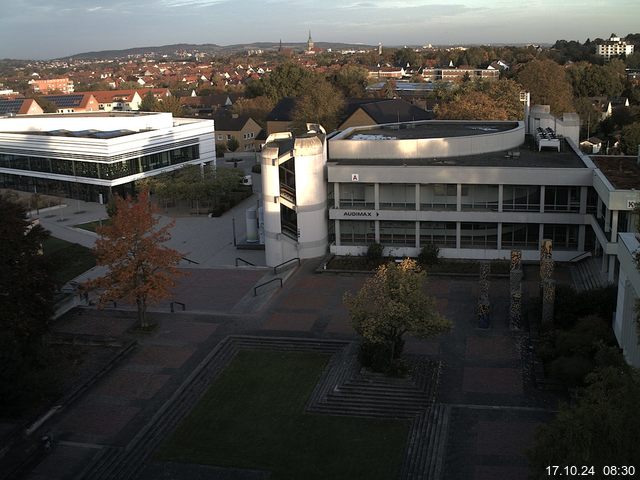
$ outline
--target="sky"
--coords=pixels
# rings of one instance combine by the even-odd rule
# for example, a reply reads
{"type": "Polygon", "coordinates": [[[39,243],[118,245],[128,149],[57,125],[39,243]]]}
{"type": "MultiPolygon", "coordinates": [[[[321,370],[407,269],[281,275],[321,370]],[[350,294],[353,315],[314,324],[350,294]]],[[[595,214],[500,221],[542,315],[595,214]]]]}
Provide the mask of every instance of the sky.
{"type": "Polygon", "coordinates": [[[552,43],[559,39],[584,41],[588,38],[607,38],[613,31],[623,37],[629,33],[640,33],[640,0],[460,0],[252,0],[5,0],[0,11],[0,58],[45,59],[62,57],[82,52],[184,43],[212,43],[224,45],[262,41],[305,42],[310,29],[314,41],[397,45],[520,43],[552,43]]]}

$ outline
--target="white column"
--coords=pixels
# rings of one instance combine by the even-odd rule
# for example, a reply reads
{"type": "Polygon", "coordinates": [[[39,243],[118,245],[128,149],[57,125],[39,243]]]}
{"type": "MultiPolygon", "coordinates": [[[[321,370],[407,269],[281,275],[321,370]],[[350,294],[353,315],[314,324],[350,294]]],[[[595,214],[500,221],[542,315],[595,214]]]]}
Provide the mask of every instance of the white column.
{"type": "Polygon", "coordinates": [[[456,211],[460,212],[461,210],[462,196],[462,186],[461,184],[457,184],[456,203],[456,211]]]}
{"type": "Polygon", "coordinates": [[[544,224],[540,223],[542,224],[539,224],[539,236],[538,249],[539,251],[542,245],[542,241],[544,238],[544,224]]]}
{"type": "Polygon", "coordinates": [[[585,225],[579,225],[578,238],[578,251],[582,251],[581,252],[585,250],[586,227],[585,225]]]}
{"type": "Polygon", "coordinates": [[[376,220],[375,223],[375,243],[380,243],[380,221],[376,220]]]}
{"type": "Polygon", "coordinates": [[[613,283],[615,279],[614,277],[615,275],[615,263],[617,259],[616,255],[609,255],[608,279],[608,283],[613,283]]]}
{"type": "Polygon", "coordinates": [[[420,223],[421,222],[417,221],[415,223],[415,245],[417,249],[420,249],[420,223]]]}
{"type": "MultiPolygon", "coordinates": [[[[504,185],[499,183],[498,188],[498,212],[503,212],[503,200],[504,194],[503,189],[504,185]]],[[[500,239],[499,241],[499,246],[500,244],[500,239]]],[[[501,229],[501,225],[500,223],[500,227],[501,229]]]]}
{"type": "Polygon", "coordinates": [[[543,213],[544,211],[545,197],[546,190],[545,185],[541,185],[540,190],[540,213],[543,213]]]}
{"type": "Polygon", "coordinates": [[[610,226],[611,220],[611,210],[607,208],[605,214],[605,220],[604,229],[605,233],[611,231],[611,224],[610,226]]]}
{"type": "Polygon", "coordinates": [[[497,224],[497,250],[501,250],[502,248],[502,239],[501,241],[502,233],[502,224],[501,222],[497,224]]]}
{"type": "Polygon", "coordinates": [[[617,210],[613,211],[612,210],[611,223],[611,242],[617,242],[618,224],[618,217],[619,213],[617,210]]]}
{"type": "Polygon", "coordinates": [[[334,193],[334,208],[339,208],[340,200],[340,184],[336,181],[333,185],[334,193]]]}
{"type": "Polygon", "coordinates": [[[459,249],[461,248],[461,222],[456,222],[456,248],[459,249]]]}
{"type": "Polygon", "coordinates": [[[420,184],[416,184],[415,187],[415,201],[416,205],[415,210],[418,211],[420,210],[420,184]]]}
{"type": "MultiPolygon", "coordinates": [[[[374,208],[375,210],[379,210],[380,198],[379,187],[379,183],[375,183],[374,186],[374,208]]],[[[379,244],[379,240],[375,240],[378,242],[379,244]]],[[[378,237],[379,236],[375,237],[378,238],[378,237]]]]}
{"type": "Polygon", "coordinates": [[[335,244],[337,246],[341,246],[340,235],[340,223],[342,223],[338,220],[333,220],[334,224],[335,244]]]}

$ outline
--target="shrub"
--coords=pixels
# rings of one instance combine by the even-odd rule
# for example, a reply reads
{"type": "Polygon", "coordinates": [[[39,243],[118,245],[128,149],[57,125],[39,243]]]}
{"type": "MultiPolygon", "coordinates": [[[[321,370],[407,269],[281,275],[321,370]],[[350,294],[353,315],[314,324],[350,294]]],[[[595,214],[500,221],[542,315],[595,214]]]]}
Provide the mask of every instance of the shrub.
{"type": "Polygon", "coordinates": [[[427,266],[437,264],[439,261],[439,248],[436,244],[428,243],[422,247],[421,251],[418,257],[418,262],[423,266],[427,266]]]}
{"type": "Polygon", "coordinates": [[[593,361],[580,355],[574,355],[572,356],[562,356],[552,361],[549,367],[549,372],[552,377],[561,381],[565,384],[570,387],[582,385],[586,376],[593,370],[594,366],[593,361]]]}
{"type": "Polygon", "coordinates": [[[372,263],[380,262],[383,257],[383,252],[384,246],[378,243],[369,244],[366,255],[368,261],[372,263]]]}
{"type": "Polygon", "coordinates": [[[393,375],[400,375],[406,372],[406,366],[401,360],[401,355],[404,345],[404,340],[397,339],[392,360],[391,355],[391,345],[384,343],[376,343],[365,341],[360,345],[358,356],[361,365],[373,371],[393,375]]]}

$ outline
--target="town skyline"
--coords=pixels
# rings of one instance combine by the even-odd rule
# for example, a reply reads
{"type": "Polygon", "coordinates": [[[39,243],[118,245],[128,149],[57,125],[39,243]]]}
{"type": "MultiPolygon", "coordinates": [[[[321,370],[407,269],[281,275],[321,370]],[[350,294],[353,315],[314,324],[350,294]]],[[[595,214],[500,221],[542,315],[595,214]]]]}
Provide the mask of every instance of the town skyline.
{"type": "Polygon", "coordinates": [[[6,6],[0,21],[0,58],[28,59],[39,60],[65,57],[84,52],[136,48],[183,43],[229,45],[260,42],[300,43],[306,41],[310,29],[316,42],[398,46],[409,45],[520,44],[548,44],[560,39],[584,41],[588,38],[606,38],[612,31],[622,36],[637,30],[634,21],[640,14],[640,5],[629,0],[618,2],[608,1],[564,2],[560,5],[549,0],[540,0],[522,8],[521,3],[505,0],[487,6],[478,0],[464,0],[453,3],[431,3],[420,0],[410,1],[373,1],[345,3],[328,0],[321,5],[307,0],[286,1],[278,0],[235,2],[227,0],[142,0],[134,4],[110,0],[95,5],[75,0],[27,0],[6,6]]]}

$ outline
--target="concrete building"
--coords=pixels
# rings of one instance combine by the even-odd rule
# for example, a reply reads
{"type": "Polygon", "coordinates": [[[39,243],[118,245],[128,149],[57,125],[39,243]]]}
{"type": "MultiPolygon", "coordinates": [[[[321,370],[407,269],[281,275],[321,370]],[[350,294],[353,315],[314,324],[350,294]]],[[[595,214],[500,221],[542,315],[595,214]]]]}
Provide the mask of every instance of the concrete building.
{"type": "Polygon", "coordinates": [[[634,48],[634,44],[628,44],[613,33],[609,39],[601,43],[597,44],[596,51],[597,55],[601,56],[608,60],[612,57],[623,55],[629,55],[633,54],[634,48]]]}
{"type": "Polygon", "coordinates": [[[623,351],[623,355],[628,363],[636,367],[640,367],[640,349],[638,324],[636,320],[638,315],[636,311],[636,304],[640,296],[640,273],[636,267],[635,260],[635,255],[640,249],[640,243],[637,235],[630,233],[621,233],[617,255],[620,270],[618,280],[618,293],[616,310],[613,325],[614,333],[619,344],[623,351]]]}
{"type": "Polygon", "coordinates": [[[57,93],[66,94],[74,92],[74,85],[73,81],[65,77],[66,78],[49,79],[39,80],[31,79],[28,83],[32,88],[35,93],[40,93],[46,95],[52,93],[57,93]]]}
{"type": "MultiPolygon", "coordinates": [[[[278,169],[279,174],[263,174],[267,261],[283,260],[311,252],[300,246],[299,239],[327,244],[329,252],[339,255],[363,255],[371,243],[382,243],[386,256],[417,256],[424,244],[435,244],[446,258],[491,259],[509,258],[510,249],[522,249],[524,260],[538,260],[542,238],[553,239],[555,261],[568,261],[590,255],[601,256],[601,267],[612,283],[616,277],[617,233],[631,230],[631,202],[640,201],[640,191],[611,180],[619,168],[598,158],[594,161],[577,148],[579,119],[570,113],[556,120],[543,108],[532,107],[526,122],[448,121],[423,121],[348,128],[327,140],[326,173],[317,172],[310,178],[310,165],[319,165],[322,152],[306,153],[290,135],[270,138],[262,154],[263,170],[278,169]],[[301,213],[322,209],[329,220],[325,234],[319,231],[320,220],[311,227],[295,220],[301,213]],[[302,179],[313,198],[308,204],[297,204],[302,179]],[[278,221],[267,220],[268,214],[278,216],[278,221]],[[328,193],[326,198],[321,195],[326,187],[328,193]]],[[[323,141],[319,140],[313,146],[319,149],[323,141]]],[[[319,247],[312,252],[322,255],[319,247]]]]}
{"type": "Polygon", "coordinates": [[[294,138],[290,132],[276,133],[269,136],[261,154],[262,180],[262,206],[264,214],[264,225],[263,230],[267,265],[274,266],[295,258],[308,258],[321,257],[327,252],[328,244],[326,165],[327,158],[326,139],[325,130],[317,126],[307,134],[294,138]]]}
{"type": "Polygon", "coordinates": [[[189,164],[207,164],[215,162],[214,123],[210,120],[173,118],[170,113],[156,113],[126,112],[114,113],[97,112],[76,114],[48,114],[0,118],[0,187],[78,198],[89,201],[107,200],[113,191],[122,194],[132,192],[134,181],[180,168],[189,164]]]}

